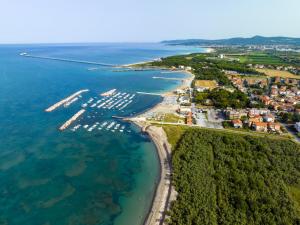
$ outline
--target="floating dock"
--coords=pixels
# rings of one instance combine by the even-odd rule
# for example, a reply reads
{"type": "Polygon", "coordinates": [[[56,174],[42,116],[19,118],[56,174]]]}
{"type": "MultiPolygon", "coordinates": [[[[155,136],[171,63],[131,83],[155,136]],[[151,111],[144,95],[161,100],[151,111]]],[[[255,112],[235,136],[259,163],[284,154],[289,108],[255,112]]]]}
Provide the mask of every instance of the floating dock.
{"type": "Polygon", "coordinates": [[[81,90],[64,99],[56,103],[45,110],[47,112],[51,112],[58,108],[59,107],[71,101],[82,93],[90,91],[88,89],[84,89],[82,90],[81,90]]]}
{"type": "Polygon", "coordinates": [[[111,96],[115,93],[117,89],[114,89],[110,90],[99,95],[105,97],[111,96]]]}
{"type": "Polygon", "coordinates": [[[82,109],[79,111],[74,115],[59,128],[60,131],[62,131],[69,127],[72,123],[78,119],[78,117],[80,117],[84,112],[85,114],[85,110],[83,109],[82,109]]]}

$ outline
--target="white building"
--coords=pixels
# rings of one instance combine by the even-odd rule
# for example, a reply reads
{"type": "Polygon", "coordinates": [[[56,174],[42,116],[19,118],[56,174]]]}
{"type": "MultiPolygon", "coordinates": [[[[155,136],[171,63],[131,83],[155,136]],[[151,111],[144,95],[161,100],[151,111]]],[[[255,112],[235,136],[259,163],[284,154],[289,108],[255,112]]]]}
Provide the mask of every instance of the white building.
{"type": "Polygon", "coordinates": [[[296,122],[294,126],[298,133],[299,131],[300,133],[300,122],[296,122]]]}

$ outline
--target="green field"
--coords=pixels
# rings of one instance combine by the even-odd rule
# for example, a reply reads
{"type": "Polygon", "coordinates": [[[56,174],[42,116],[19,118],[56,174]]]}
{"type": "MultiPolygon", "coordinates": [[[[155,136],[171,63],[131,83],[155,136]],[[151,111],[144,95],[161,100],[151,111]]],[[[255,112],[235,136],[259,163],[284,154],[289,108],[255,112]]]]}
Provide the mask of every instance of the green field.
{"type": "Polygon", "coordinates": [[[229,55],[232,57],[237,58],[239,59],[241,63],[254,64],[258,64],[277,65],[287,65],[287,63],[279,57],[278,57],[275,55],[264,53],[260,53],[253,52],[255,53],[251,53],[243,55],[229,55]]]}
{"type": "Polygon", "coordinates": [[[174,184],[179,195],[170,212],[171,218],[170,224],[174,225],[221,224],[233,225],[238,224],[244,225],[273,224],[300,224],[300,146],[291,140],[283,138],[265,138],[249,135],[204,129],[168,126],[164,128],[173,147],[174,184]]]}

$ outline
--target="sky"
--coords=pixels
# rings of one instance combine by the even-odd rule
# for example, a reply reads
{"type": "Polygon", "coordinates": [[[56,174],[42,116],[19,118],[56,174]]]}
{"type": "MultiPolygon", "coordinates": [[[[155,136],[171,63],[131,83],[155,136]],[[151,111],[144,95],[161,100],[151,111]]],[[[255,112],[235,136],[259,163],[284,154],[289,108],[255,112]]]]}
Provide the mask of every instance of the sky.
{"type": "Polygon", "coordinates": [[[300,37],[299,25],[300,21],[300,0],[294,0],[0,0],[0,43],[68,43],[91,42],[155,42],[165,40],[197,38],[212,39],[235,37],[248,37],[256,35],[271,36],[281,36],[300,37]]]}

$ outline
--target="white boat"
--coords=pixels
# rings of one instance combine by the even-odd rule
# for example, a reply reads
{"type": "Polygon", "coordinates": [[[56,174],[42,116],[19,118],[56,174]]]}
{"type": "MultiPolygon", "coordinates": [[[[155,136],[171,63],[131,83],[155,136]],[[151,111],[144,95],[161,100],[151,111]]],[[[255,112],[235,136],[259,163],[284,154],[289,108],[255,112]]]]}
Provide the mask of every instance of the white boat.
{"type": "Polygon", "coordinates": [[[91,97],[87,103],[89,103],[93,102],[94,99],[92,98],[91,97]]]}
{"type": "Polygon", "coordinates": [[[87,107],[87,105],[89,104],[85,103],[81,105],[83,108],[87,107]]]}
{"type": "Polygon", "coordinates": [[[87,129],[89,126],[90,125],[84,125],[83,128],[87,129]]]}
{"type": "Polygon", "coordinates": [[[115,122],[111,122],[106,128],[108,130],[112,128],[115,124],[115,122]]]}

